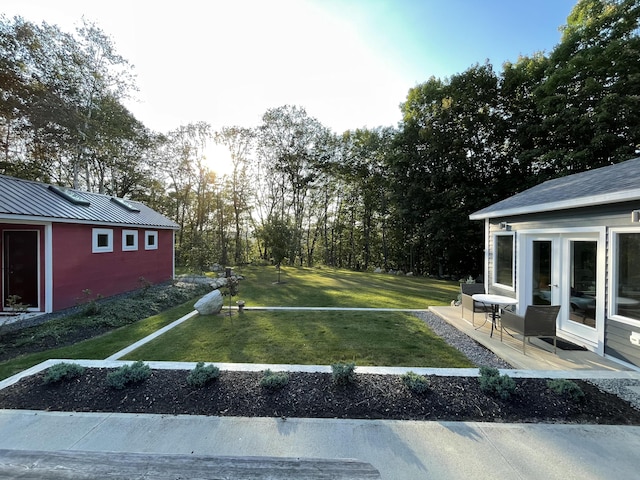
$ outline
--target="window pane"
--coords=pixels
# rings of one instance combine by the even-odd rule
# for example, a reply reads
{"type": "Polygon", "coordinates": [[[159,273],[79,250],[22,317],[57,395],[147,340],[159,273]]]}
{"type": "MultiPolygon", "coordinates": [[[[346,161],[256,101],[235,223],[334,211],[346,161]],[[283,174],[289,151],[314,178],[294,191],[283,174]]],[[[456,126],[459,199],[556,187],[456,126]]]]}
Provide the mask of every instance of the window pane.
{"type": "Polygon", "coordinates": [[[100,247],[108,247],[109,245],[109,235],[107,234],[98,234],[97,237],[97,246],[100,247]]]}
{"type": "Polygon", "coordinates": [[[127,247],[131,247],[135,246],[135,242],[134,235],[130,234],[127,234],[126,237],[126,245],[127,247]]]}
{"type": "Polygon", "coordinates": [[[155,245],[155,236],[153,235],[149,235],[147,238],[147,245],[151,246],[155,245]]]}
{"type": "Polygon", "coordinates": [[[638,320],[640,320],[640,233],[627,233],[618,235],[617,264],[617,289],[614,300],[614,311],[620,315],[638,320]]]}
{"type": "Polygon", "coordinates": [[[513,235],[500,235],[496,237],[496,249],[497,249],[495,266],[496,270],[496,282],[502,285],[513,286],[513,235]]]}

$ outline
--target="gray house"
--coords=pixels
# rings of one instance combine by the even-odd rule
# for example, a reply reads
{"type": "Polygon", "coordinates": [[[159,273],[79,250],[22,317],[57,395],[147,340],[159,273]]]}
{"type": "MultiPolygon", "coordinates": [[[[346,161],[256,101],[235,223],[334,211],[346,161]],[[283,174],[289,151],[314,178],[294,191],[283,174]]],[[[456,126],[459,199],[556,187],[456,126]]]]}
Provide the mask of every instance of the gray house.
{"type": "Polygon", "coordinates": [[[470,219],[485,221],[485,281],[489,292],[515,297],[522,315],[527,305],[538,304],[561,305],[557,328],[559,336],[632,368],[640,368],[640,157],[617,164],[548,181],[469,215],[470,219]]]}

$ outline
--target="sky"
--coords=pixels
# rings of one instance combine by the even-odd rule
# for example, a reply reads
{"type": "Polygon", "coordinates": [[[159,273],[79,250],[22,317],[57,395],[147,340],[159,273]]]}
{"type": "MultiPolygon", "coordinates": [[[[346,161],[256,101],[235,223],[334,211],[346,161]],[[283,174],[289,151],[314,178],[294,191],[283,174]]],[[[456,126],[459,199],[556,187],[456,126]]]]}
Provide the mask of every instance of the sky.
{"type": "MultiPolygon", "coordinates": [[[[216,131],[225,126],[256,127],[267,109],[288,105],[298,106],[336,133],[358,128],[397,125],[401,118],[400,106],[410,89],[433,76],[444,79],[488,60],[499,73],[503,63],[542,51],[548,53],[560,42],[560,29],[577,0],[185,0],[166,2],[139,0],[3,0],[0,12],[9,18],[18,15],[31,21],[58,25],[63,31],[73,32],[83,17],[96,23],[113,41],[117,51],[134,66],[138,89],[135,99],[125,103],[135,116],[151,129],[163,133],[190,123],[205,121],[216,131]]],[[[224,170],[223,152],[212,150],[211,155],[215,170],[224,170]]]]}

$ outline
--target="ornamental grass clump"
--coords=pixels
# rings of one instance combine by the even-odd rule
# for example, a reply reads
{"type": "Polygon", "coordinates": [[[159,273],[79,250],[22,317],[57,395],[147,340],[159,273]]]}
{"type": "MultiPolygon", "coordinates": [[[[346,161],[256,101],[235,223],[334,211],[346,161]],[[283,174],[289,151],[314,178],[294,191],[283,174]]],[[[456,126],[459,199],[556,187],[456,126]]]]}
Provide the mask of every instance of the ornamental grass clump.
{"type": "Polygon", "coordinates": [[[219,368],[212,364],[205,366],[204,362],[199,362],[193,370],[189,374],[187,377],[187,382],[190,386],[198,388],[202,387],[218,378],[220,374],[219,368]]]}
{"type": "Polygon", "coordinates": [[[61,362],[54,365],[47,369],[42,382],[46,384],[56,383],[78,377],[84,373],[85,368],[78,364],[61,362]]]}
{"type": "Polygon", "coordinates": [[[481,391],[488,395],[498,397],[504,400],[508,400],[515,393],[516,385],[514,380],[506,374],[501,376],[500,377],[499,370],[493,367],[484,367],[480,367],[480,377],[479,379],[481,391]]]}
{"type": "Polygon", "coordinates": [[[269,390],[279,390],[283,388],[287,385],[289,381],[289,375],[285,372],[273,372],[269,369],[264,371],[264,374],[260,382],[261,386],[269,390]]]}
{"type": "Polygon", "coordinates": [[[424,376],[416,373],[412,371],[409,371],[401,376],[402,381],[407,388],[412,392],[418,394],[424,393],[429,390],[430,384],[429,380],[424,376]]]}
{"type": "Polygon", "coordinates": [[[331,365],[332,371],[332,379],[334,384],[344,386],[351,384],[355,381],[355,363],[340,363],[342,362],[331,365]]]}
{"type": "Polygon", "coordinates": [[[567,397],[576,403],[583,402],[585,399],[585,395],[584,393],[578,384],[572,381],[564,379],[553,379],[547,381],[547,387],[551,390],[563,396],[567,397]]]}
{"type": "Polygon", "coordinates": [[[140,361],[137,361],[130,365],[125,365],[112,372],[107,375],[106,380],[108,386],[118,390],[123,389],[128,385],[142,382],[151,376],[151,370],[149,366],[140,361]]]}

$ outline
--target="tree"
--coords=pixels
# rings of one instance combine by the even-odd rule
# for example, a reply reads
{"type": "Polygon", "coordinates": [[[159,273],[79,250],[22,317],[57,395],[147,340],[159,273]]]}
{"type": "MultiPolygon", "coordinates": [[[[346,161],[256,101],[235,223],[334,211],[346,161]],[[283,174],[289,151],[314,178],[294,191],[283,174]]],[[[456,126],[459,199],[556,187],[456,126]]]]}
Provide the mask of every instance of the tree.
{"type": "Polygon", "coordinates": [[[255,137],[255,132],[249,128],[236,127],[223,127],[214,137],[216,142],[227,147],[230,153],[233,170],[225,183],[230,190],[229,194],[232,204],[235,229],[234,240],[234,258],[235,264],[240,264],[244,259],[242,238],[243,228],[248,228],[248,218],[250,211],[249,205],[251,192],[250,182],[248,176],[248,169],[250,160],[249,156],[252,149],[255,137]]]}
{"type": "Polygon", "coordinates": [[[639,35],[640,2],[636,0],[580,0],[573,9],[562,32],[562,40],[550,55],[546,78],[537,92],[544,119],[544,126],[547,133],[546,142],[549,147],[543,159],[559,174],[564,175],[625,160],[633,156],[640,142],[640,97],[633,93],[640,91],[640,39],[639,35]]]}

